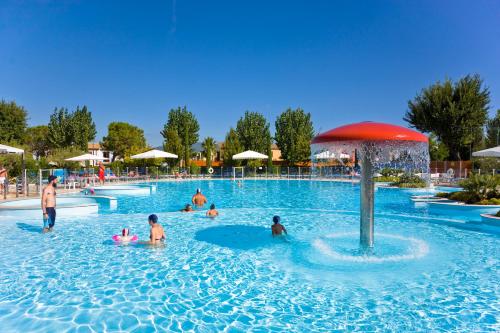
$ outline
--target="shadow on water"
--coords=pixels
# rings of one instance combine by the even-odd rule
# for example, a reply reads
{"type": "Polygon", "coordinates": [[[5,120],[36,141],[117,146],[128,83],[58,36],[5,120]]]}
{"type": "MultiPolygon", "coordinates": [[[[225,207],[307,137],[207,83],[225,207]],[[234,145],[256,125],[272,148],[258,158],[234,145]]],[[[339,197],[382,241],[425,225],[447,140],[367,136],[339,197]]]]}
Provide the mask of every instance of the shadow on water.
{"type": "Polygon", "coordinates": [[[195,236],[196,240],[205,242],[228,248],[246,250],[258,248],[270,245],[272,244],[271,229],[256,226],[240,225],[225,225],[223,226],[219,226],[211,227],[198,231],[195,236]]]}
{"type": "Polygon", "coordinates": [[[42,229],[43,228],[32,225],[24,223],[16,223],[17,227],[22,230],[25,231],[36,233],[41,233],[42,231],[42,229]]]}

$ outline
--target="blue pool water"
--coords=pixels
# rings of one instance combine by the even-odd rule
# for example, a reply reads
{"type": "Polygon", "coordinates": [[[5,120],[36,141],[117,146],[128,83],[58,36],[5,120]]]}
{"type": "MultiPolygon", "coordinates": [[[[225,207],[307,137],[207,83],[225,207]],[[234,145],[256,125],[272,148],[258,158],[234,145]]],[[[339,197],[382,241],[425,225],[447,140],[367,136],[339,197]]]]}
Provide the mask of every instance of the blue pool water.
{"type": "Polygon", "coordinates": [[[350,183],[295,181],[245,181],[241,189],[229,180],[159,183],[157,193],[141,196],[118,196],[118,210],[108,212],[104,207],[98,215],[58,220],[54,233],[42,235],[40,221],[29,219],[3,219],[0,224],[0,324],[2,332],[151,332],[155,331],[234,332],[342,332],[346,331],[421,332],[492,332],[500,330],[499,271],[500,245],[498,232],[446,214],[437,214],[410,201],[411,192],[394,189],[378,189],[376,193],[376,247],[373,256],[365,257],[358,252],[359,212],[359,187],[350,183]],[[110,239],[126,225],[143,240],[148,236],[147,215],[157,213],[167,233],[167,247],[116,246],[110,239]],[[221,215],[214,220],[204,217],[204,210],[189,214],[177,212],[189,199],[198,186],[217,207],[221,215]],[[279,214],[290,235],[285,239],[273,239],[270,235],[271,217],[279,214]]]}

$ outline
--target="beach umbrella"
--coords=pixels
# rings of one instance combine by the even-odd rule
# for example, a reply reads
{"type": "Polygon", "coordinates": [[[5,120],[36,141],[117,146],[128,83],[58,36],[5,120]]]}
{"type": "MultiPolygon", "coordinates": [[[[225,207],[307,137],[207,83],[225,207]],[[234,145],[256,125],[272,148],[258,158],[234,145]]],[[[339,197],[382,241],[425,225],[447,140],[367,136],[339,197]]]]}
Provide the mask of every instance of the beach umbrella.
{"type": "Polygon", "coordinates": [[[105,160],[105,158],[90,154],[87,153],[82,155],[70,158],[65,159],[65,161],[83,162],[86,161],[101,161],[105,160]]]}
{"type": "Polygon", "coordinates": [[[167,152],[155,149],[151,150],[143,153],[131,156],[132,159],[146,159],[165,158],[178,158],[178,156],[174,154],[167,152]]]}
{"type": "Polygon", "coordinates": [[[24,169],[25,171],[25,161],[24,150],[22,149],[0,144],[0,154],[17,154],[21,155],[22,163],[22,168],[23,172],[22,175],[23,193],[25,191],[26,187],[26,179],[24,169]]]}
{"type": "Polygon", "coordinates": [[[500,157],[500,146],[498,146],[496,147],[487,149],[474,152],[472,154],[473,157],[500,157]]]}
{"type": "Polygon", "coordinates": [[[268,159],[268,156],[254,151],[249,150],[247,151],[233,155],[232,159],[233,158],[235,160],[254,159],[268,159]]]}
{"type": "Polygon", "coordinates": [[[17,148],[1,144],[0,145],[0,153],[6,154],[10,153],[17,154],[24,154],[24,150],[22,149],[17,148]]]}

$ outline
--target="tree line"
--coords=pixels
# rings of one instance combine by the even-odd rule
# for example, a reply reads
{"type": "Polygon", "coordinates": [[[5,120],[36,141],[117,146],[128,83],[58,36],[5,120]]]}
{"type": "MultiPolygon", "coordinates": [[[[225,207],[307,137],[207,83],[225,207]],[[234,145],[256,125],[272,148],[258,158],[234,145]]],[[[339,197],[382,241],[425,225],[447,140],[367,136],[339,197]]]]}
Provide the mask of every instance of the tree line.
{"type": "MultiPolygon", "coordinates": [[[[493,118],[487,118],[490,107],[490,92],[479,75],[468,75],[454,82],[450,79],[435,83],[423,89],[412,99],[408,101],[408,107],[403,119],[412,127],[429,135],[431,160],[451,160],[470,159],[472,151],[496,146],[500,144],[500,109],[493,118]]],[[[57,162],[59,166],[67,165],[64,159],[87,151],[87,145],[96,139],[96,127],[91,114],[86,104],[71,111],[64,107],[55,108],[50,116],[46,125],[27,127],[28,112],[24,108],[13,101],[8,102],[3,100],[0,103],[0,143],[22,145],[37,157],[39,166],[45,167],[49,161],[57,162]]],[[[296,165],[310,160],[310,142],[315,134],[310,114],[299,108],[294,109],[288,108],[274,120],[274,136],[271,135],[271,125],[264,115],[258,112],[246,111],[234,126],[230,127],[222,144],[222,157],[225,165],[238,166],[242,162],[232,159],[233,155],[246,150],[253,150],[270,156],[267,163],[272,164],[271,144],[276,143],[281,152],[282,159],[289,165],[296,165]]],[[[179,159],[173,162],[188,167],[193,154],[193,145],[200,140],[199,134],[200,126],[196,116],[184,106],[171,109],[161,132],[165,150],[178,155],[179,159]]],[[[149,148],[141,128],[125,122],[113,122],[108,125],[108,132],[100,142],[104,150],[114,151],[113,160],[128,160],[131,155],[142,152],[149,148]]],[[[206,137],[201,141],[202,152],[207,162],[207,166],[211,166],[217,152],[217,143],[213,137],[206,137]]],[[[249,161],[249,165],[260,165],[261,161],[249,161]]],[[[2,160],[13,159],[3,155],[2,160]]]]}
{"type": "MultiPolygon", "coordinates": [[[[310,114],[299,108],[294,110],[289,108],[276,119],[275,126],[275,137],[271,136],[270,124],[262,113],[247,111],[237,122],[235,127],[230,128],[222,144],[223,160],[225,165],[232,166],[239,166],[241,161],[233,160],[232,156],[243,151],[252,150],[269,156],[268,164],[272,166],[272,145],[275,141],[281,152],[283,160],[292,165],[309,160],[310,156],[310,142],[315,134],[310,114]],[[288,144],[287,141],[294,141],[293,145],[288,144]]],[[[185,107],[180,107],[170,110],[167,121],[161,134],[164,139],[164,149],[180,156],[179,162],[188,165],[192,154],[192,146],[199,141],[199,124],[194,114],[185,107]]],[[[217,150],[216,142],[213,137],[205,137],[201,144],[203,155],[207,162],[207,166],[211,166],[217,150]]],[[[250,165],[260,165],[261,161],[249,161],[250,165]]]]}
{"type": "MultiPolygon", "coordinates": [[[[48,162],[55,162],[60,166],[69,166],[65,159],[87,151],[88,143],[96,139],[96,125],[87,106],[79,107],[72,111],[63,107],[55,108],[49,118],[47,125],[27,126],[28,113],[22,106],[2,100],[0,104],[0,142],[15,145],[22,145],[38,159],[41,167],[46,167],[48,162]]],[[[275,142],[281,150],[282,158],[291,165],[309,160],[310,156],[310,142],[315,134],[310,114],[299,108],[295,109],[289,108],[276,118],[275,124],[276,132],[272,138],[270,124],[262,113],[247,111],[228,132],[222,145],[224,165],[240,165],[241,161],[233,161],[231,156],[246,150],[253,150],[270,156],[268,163],[272,165],[271,145],[275,142]]],[[[189,166],[193,153],[193,145],[199,141],[200,125],[195,115],[184,106],[171,109],[168,113],[166,122],[161,132],[164,142],[164,149],[178,155],[179,159],[173,163],[184,166],[189,166]]],[[[104,150],[113,151],[112,163],[116,160],[128,161],[131,155],[142,152],[149,148],[141,128],[125,122],[111,122],[108,126],[108,131],[100,143],[104,150]]],[[[213,137],[205,137],[201,143],[202,151],[208,166],[212,166],[217,150],[217,143],[213,137]]],[[[253,161],[253,165],[259,165],[260,161],[253,161]]]]}

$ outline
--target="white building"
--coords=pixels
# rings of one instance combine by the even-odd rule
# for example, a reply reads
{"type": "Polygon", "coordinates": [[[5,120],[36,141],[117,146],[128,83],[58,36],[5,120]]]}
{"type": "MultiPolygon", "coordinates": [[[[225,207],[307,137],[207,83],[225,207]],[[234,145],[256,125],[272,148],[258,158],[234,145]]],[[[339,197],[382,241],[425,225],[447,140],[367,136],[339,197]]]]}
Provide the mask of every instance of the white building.
{"type": "MultiPolygon", "coordinates": [[[[88,153],[103,159],[103,163],[110,163],[113,157],[113,152],[107,151],[108,150],[103,150],[99,143],[88,143],[88,153]]],[[[91,166],[92,165],[96,162],[91,162],[91,166]]]]}

